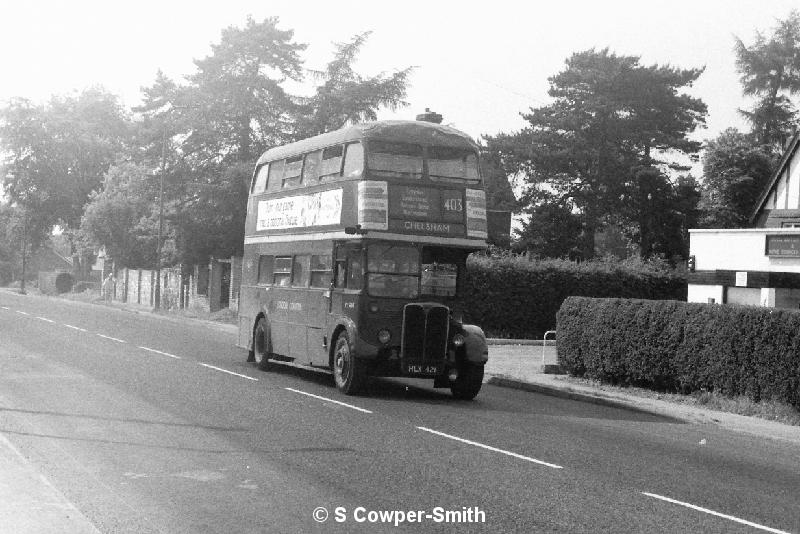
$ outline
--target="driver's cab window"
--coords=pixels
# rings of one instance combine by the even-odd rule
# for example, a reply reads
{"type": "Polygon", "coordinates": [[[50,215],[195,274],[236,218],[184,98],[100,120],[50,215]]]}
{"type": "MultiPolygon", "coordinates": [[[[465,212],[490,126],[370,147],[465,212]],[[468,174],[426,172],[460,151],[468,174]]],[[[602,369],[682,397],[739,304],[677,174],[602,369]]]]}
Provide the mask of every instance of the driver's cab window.
{"type": "Polygon", "coordinates": [[[337,251],[336,260],[336,264],[335,287],[342,289],[363,289],[363,253],[361,248],[345,247],[339,247],[337,251]]]}

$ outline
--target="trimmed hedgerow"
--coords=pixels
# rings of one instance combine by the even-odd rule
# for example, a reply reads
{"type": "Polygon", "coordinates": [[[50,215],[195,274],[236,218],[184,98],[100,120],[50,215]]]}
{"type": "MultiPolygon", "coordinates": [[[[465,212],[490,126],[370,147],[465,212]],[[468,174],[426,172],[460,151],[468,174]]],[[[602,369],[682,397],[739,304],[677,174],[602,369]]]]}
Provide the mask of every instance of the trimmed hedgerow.
{"type": "Polygon", "coordinates": [[[525,338],[541,339],[545,331],[556,329],[556,314],[564,299],[570,296],[611,297],[686,300],[686,274],[667,268],[663,263],[635,261],[591,261],[579,263],[563,260],[539,260],[521,256],[495,256],[473,255],[468,260],[464,303],[466,319],[482,327],[490,337],[525,338]]]}
{"type": "Polygon", "coordinates": [[[640,386],[660,390],[687,393],[698,391],[715,391],[729,396],[742,395],[757,401],[764,399],[778,400],[800,409],[800,312],[759,307],[644,300],[573,298],[565,299],[557,315],[558,340],[557,349],[559,362],[569,373],[615,384],[640,386]]]}

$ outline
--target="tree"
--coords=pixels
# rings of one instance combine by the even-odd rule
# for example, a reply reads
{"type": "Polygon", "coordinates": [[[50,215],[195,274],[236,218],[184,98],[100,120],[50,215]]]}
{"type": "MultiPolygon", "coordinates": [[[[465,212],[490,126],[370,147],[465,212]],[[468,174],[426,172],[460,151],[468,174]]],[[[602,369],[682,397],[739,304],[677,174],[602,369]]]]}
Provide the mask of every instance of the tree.
{"type": "Polygon", "coordinates": [[[321,82],[316,88],[314,96],[302,100],[297,131],[298,138],[304,138],[341,128],[349,122],[372,121],[377,119],[377,110],[384,106],[394,110],[407,104],[403,99],[407,93],[408,78],[413,68],[409,67],[389,75],[382,73],[372,77],[363,77],[354,71],[353,64],[371,32],[356,35],[350,42],[335,44],[336,51],[333,60],[329,62],[324,70],[310,71],[313,78],[321,82]]]}
{"type": "Polygon", "coordinates": [[[559,205],[555,203],[544,203],[528,211],[531,217],[526,221],[522,221],[521,228],[518,232],[518,239],[514,247],[517,251],[526,251],[542,257],[559,258],[576,258],[580,256],[580,239],[582,228],[581,216],[573,212],[569,205],[559,205]]]}
{"type": "Polygon", "coordinates": [[[741,133],[732,127],[721,133],[716,139],[708,141],[703,158],[703,180],[701,204],[702,215],[701,226],[712,228],[734,228],[747,226],[756,201],[769,180],[777,158],[769,146],[757,143],[753,136],[741,133]]]}
{"type": "Polygon", "coordinates": [[[312,97],[303,98],[284,90],[285,81],[301,81],[303,74],[301,53],[306,45],[294,42],[292,30],[280,30],[278,18],[268,18],[260,23],[249,18],[244,28],[230,27],[223,31],[220,43],[213,46],[211,55],[195,62],[198,71],[188,77],[184,86],[159,73],[153,85],[143,90],[143,105],[134,110],[141,114],[137,137],[144,148],[137,153],[137,159],[157,169],[164,153],[164,179],[167,202],[166,218],[174,228],[179,260],[189,263],[204,262],[211,256],[222,257],[242,253],[244,228],[249,184],[257,157],[267,148],[341,126],[347,121],[375,118],[379,107],[403,105],[409,68],[389,76],[361,77],[351,67],[368,34],[357,36],[352,42],[338,45],[333,61],[318,75],[322,82],[312,97]]]}
{"type": "Polygon", "coordinates": [[[105,248],[108,255],[113,258],[117,266],[133,268],[153,266],[155,260],[158,217],[156,200],[157,192],[152,176],[147,168],[139,164],[127,162],[112,166],[105,176],[102,190],[92,194],[83,214],[80,228],[82,236],[92,243],[105,248]]]}
{"type": "Polygon", "coordinates": [[[756,31],[755,41],[748,47],[738,36],[735,43],[736,63],[745,95],[756,97],[756,102],[750,110],[740,110],[750,123],[757,143],[771,146],[779,151],[793,132],[797,112],[789,97],[800,92],[800,13],[793,10],[785,20],[779,20],[772,34],[768,36],[756,31]]]}
{"type": "Polygon", "coordinates": [[[13,99],[6,108],[0,110],[0,140],[3,150],[7,155],[4,161],[5,178],[4,187],[8,198],[25,206],[32,217],[42,220],[51,227],[56,224],[69,228],[78,228],[84,205],[91,192],[100,186],[104,173],[124,149],[128,132],[127,116],[116,97],[100,88],[93,88],[72,96],[52,98],[46,106],[38,106],[25,99],[13,99]]]}
{"type": "Polygon", "coordinates": [[[487,138],[489,150],[496,152],[508,174],[521,174],[528,185],[522,200],[525,205],[536,207],[552,197],[556,205],[573,205],[581,215],[584,227],[581,248],[584,259],[594,256],[594,236],[605,216],[622,212],[625,198],[631,198],[637,187],[634,170],[643,166],[678,169],[685,169],[675,155],[692,156],[699,152],[700,144],[688,139],[687,135],[704,122],[707,108],[702,101],[679,91],[690,86],[702,74],[702,69],[681,69],[656,65],[642,66],[636,56],[618,56],[606,50],[592,50],[574,54],[567,60],[565,69],[549,79],[551,85],[549,93],[555,102],[522,115],[530,125],[519,132],[487,138]]]}
{"type": "Polygon", "coordinates": [[[688,229],[696,226],[698,218],[698,204],[700,196],[698,184],[691,176],[678,178],[677,183],[673,184],[664,173],[651,166],[643,166],[634,170],[635,187],[626,207],[628,220],[634,222],[629,227],[627,233],[634,243],[638,244],[641,258],[662,257],[671,261],[688,258],[688,229]]]}

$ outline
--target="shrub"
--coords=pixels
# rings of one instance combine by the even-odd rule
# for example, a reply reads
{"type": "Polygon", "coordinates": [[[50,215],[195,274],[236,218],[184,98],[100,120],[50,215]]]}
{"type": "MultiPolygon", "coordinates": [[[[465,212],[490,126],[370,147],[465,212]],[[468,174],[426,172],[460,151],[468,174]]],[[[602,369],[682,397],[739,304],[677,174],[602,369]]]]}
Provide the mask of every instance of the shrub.
{"type": "Polygon", "coordinates": [[[558,341],[557,347],[559,362],[571,374],[616,384],[641,386],[661,390],[683,392],[715,391],[728,396],[743,395],[755,401],[766,399],[781,401],[800,409],[800,312],[749,306],[704,304],[683,302],[572,297],[565,300],[557,315],[558,341]]]}
{"type": "Polygon", "coordinates": [[[563,260],[539,260],[524,256],[509,255],[501,257],[474,254],[468,259],[465,298],[465,313],[468,320],[479,325],[492,337],[526,338],[541,338],[545,331],[555,329],[557,311],[566,297],[573,296],[641,298],[654,299],[686,299],[686,274],[669,269],[664,263],[638,261],[607,261],[601,260],[579,263],[563,260]]]}

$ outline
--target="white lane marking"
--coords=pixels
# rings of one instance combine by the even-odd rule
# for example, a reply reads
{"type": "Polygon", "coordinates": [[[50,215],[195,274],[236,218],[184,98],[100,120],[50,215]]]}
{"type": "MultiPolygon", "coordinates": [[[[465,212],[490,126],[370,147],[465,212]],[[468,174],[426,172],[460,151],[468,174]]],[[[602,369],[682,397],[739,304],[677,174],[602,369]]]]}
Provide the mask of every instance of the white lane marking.
{"type": "Polygon", "coordinates": [[[24,311],[16,310],[16,314],[17,313],[27,316],[30,316],[30,314],[24,311]]]}
{"type": "Polygon", "coordinates": [[[87,330],[83,328],[79,327],[64,323],[63,326],[76,330],[83,332],[87,332],[87,330]]]}
{"type": "Polygon", "coordinates": [[[789,532],[765,526],[732,516],[724,514],[705,508],[659,495],[646,492],[641,492],[645,495],[657,499],[675,504],[726,519],[758,529],[777,534],[790,534],[789,532]]]}
{"type": "Polygon", "coordinates": [[[316,395],[292,388],[286,387],[284,389],[300,394],[315,398],[324,401],[347,407],[364,413],[373,413],[372,411],[332,399],[316,395]]]}
{"type": "Polygon", "coordinates": [[[127,343],[127,342],[121,339],[116,338],[109,336],[97,333],[96,335],[103,338],[122,343],[127,343]]]}
{"type": "Polygon", "coordinates": [[[181,357],[171,354],[154,349],[142,346],[138,346],[138,348],[147,351],[155,353],[176,359],[181,359],[181,357]]]}
{"type": "Polygon", "coordinates": [[[237,373],[224,369],[207,364],[201,362],[197,362],[202,366],[216,370],[225,373],[255,381],[258,381],[258,379],[253,377],[237,373]]]}
{"type": "Polygon", "coordinates": [[[559,465],[546,462],[516,453],[497,448],[448,434],[424,427],[418,426],[417,428],[424,431],[464,443],[482,448],[495,452],[503,454],[527,461],[556,469],[562,469],[563,467],[559,465]]]}
{"type": "Polygon", "coordinates": [[[37,316],[36,318],[43,321],[50,323],[55,323],[55,321],[49,319],[44,317],[37,316]]]}
{"type": "Polygon", "coordinates": [[[5,306],[0,306],[0,308],[1,308],[5,310],[10,310],[10,308],[5,306]]]}

